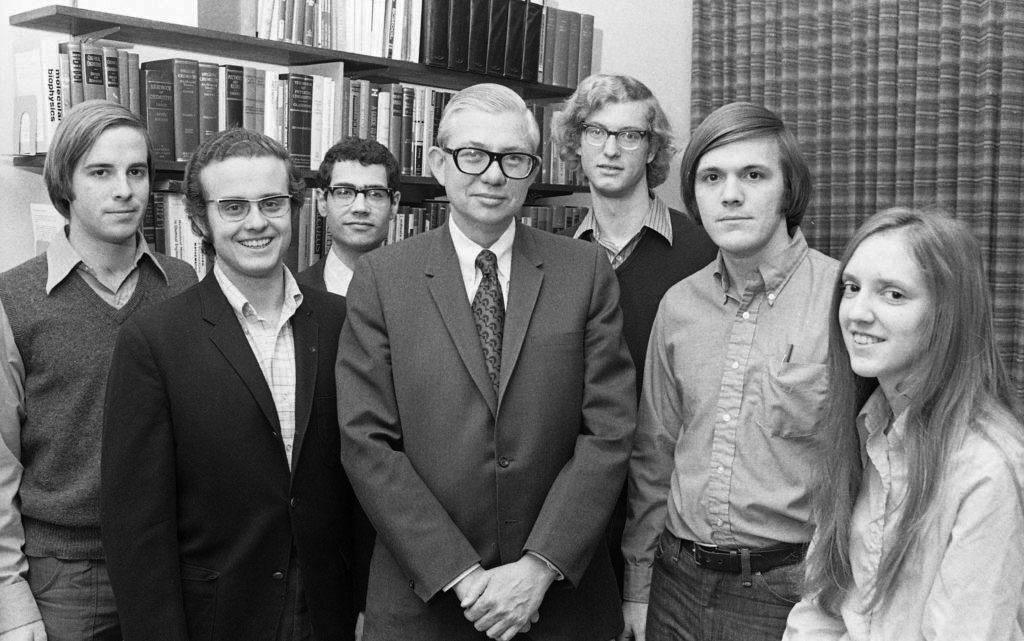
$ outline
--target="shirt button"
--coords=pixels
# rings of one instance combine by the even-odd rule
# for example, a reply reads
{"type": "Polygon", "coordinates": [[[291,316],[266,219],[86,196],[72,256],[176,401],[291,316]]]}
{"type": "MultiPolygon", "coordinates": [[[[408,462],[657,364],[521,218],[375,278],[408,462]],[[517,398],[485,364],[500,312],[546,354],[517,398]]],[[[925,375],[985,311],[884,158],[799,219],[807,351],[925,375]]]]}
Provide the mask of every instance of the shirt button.
{"type": "Polygon", "coordinates": [[[717,527],[718,526],[722,526],[724,523],[724,521],[720,518],[716,520],[717,527]]]}
{"type": "Polygon", "coordinates": [[[284,578],[284,573],[280,571],[279,571],[272,573],[272,578],[276,580],[283,580],[284,578]]]}
{"type": "Polygon", "coordinates": [[[717,472],[720,474],[724,473],[724,466],[719,465],[717,468],[717,472]]]}
{"type": "Polygon", "coordinates": [[[724,422],[728,423],[731,419],[731,415],[729,413],[725,413],[722,417],[724,422]]]}
{"type": "Polygon", "coordinates": [[[747,311],[745,311],[744,313],[743,311],[742,317],[745,321],[746,320],[750,318],[750,313],[747,311]]]}
{"type": "Polygon", "coordinates": [[[410,580],[409,583],[410,590],[411,589],[415,589],[415,584],[414,580],[410,580]]]}
{"type": "Polygon", "coordinates": [[[776,297],[777,296],[773,293],[768,293],[767,295],[767,299],[770,301],[774,301],[776,297]]]}
{"type": "Polygon", "coordinates": [[[510,460],[506,457],[503,456],[498,459],[498,463],[500,467],[505,468],[507,468],[510,464],[510,460]]]}
{"type": "Polygon", "coordinates": [[[731,366],[734,370],[739,368],[740,367],[740,363],[738,361],[734,361],[731,366]]]}

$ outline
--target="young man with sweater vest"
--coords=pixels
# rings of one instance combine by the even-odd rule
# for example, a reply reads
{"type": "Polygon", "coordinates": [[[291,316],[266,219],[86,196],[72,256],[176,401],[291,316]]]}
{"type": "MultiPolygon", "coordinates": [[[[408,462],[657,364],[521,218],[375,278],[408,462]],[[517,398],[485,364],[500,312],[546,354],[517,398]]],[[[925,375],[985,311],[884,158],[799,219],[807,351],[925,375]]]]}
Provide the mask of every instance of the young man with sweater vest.
{"type": "Polygon", "coordinates": [[[390,222],[398,211],[400,200],[400,168],[397,160],[387,147],[376,141],[352,137],[335,144],[325,155],[318,172],[318,207],[321,215],[325,217],[331,238],[331,249],[327,256],[296,276],[297,282],[342,296],[346,296],[357,260],[360,256],[381,246],[387,237],[390,222]]]}
{"type": "MultiPolygon", "coordinates": [[[[671,286],[712,262],[717,250],[705,231],[687,216],[669,207],[650,190],[666,181],[674,150],[671,126],[657,99],[643,83],[629,76],[593,75],[583,80],[553,122],[553,135],[565,160],[580,167],[589,180],[593,208],[577,228],[566,231],[574,237],[599,244],[613,267],[619,283],[624,335],[636,369],[636,387],[639,400],[648,340],[661,297],[671,286]]],[[[620,587],[624,576],[620,543],[625,520],[625,495],[624,488],[608,528],[608,541],[620,587]]]]}
{"type": "Polygon", "coordinates": [[[125,321],[138,310],[169,297],[196,282],[196,274],[185,262],[152,253],[139,231],[147,203],[153,166],[145,124],[127,109],[105,100],[86,101],[68,112],[56,132],[45,163],[44,178],[51,200],[68,223],[42,254],[0,275],[0,639],[20,641],[122,639],[101,543],[99,505],[101,424],[107,372],[116,335],[125,321]]]}

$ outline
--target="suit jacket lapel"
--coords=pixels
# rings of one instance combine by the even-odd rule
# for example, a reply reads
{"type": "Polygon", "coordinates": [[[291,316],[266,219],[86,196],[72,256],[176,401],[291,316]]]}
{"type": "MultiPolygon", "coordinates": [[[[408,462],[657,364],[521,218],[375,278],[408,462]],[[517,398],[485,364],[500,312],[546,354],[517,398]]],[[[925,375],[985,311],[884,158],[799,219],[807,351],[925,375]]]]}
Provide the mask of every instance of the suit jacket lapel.
{"type": "Polygon", "coordinates": [[[497,398],[488,376],[479,338],[467,298],[465,286],[461,273],[456,253],[448,229],[444,227],[434,236],[432,246],[429,251],[424,272],[428,278],[428,288],[465,366],[493,413],[497,410],[497,398]]]}
{"type": "Polygon", "coordinates": [[[295,432],[292,459],[292,471],[294,475],[312,410],[318,366],[318,356],[317,351],[319,326],[314,319],[311,307],[305,301],[297,310],[292,320],[294,343],[296,374],[295,405],[295,432]]]}
{"type": "Polygon", "coordinates": [[[512,251],[512,261],[508,300],[502,344],[502,352],[498,398],[500,402],[519,356],[535,306],[543,279],[542,265],[543,261],[536,249],[533,238],[525,227],[517,224],[517,229],[512,251]]]}
{"type": "Polygon", "coordinates": [[[211,271],[204,279],[199,288],[203,319],[211,325],[210,338],[248,388],[275,432],[280,432],[280,425],[275,405],[268,385],[257,360],[234,313],[211,271]]]}

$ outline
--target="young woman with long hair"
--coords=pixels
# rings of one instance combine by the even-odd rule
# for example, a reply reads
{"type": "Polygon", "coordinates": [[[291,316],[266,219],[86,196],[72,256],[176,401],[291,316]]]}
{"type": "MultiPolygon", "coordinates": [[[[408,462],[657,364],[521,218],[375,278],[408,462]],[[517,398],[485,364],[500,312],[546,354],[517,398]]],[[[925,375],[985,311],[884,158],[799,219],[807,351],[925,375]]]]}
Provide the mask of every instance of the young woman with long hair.
{"type": "Polygon", "coordinates": [[[829,359],[830,401],[819,491],[815,500],[816,533],[809,552],[805,596],[789,615],[785,641],[834,639],[904,641],[941,639],[1024,640],[1024,435],[1019,408],[996,350],[991,304],[979,245],[965,225],[940,212],[895,208],[874,215],[856,232],[841,261],[839,283],[831,309],[829,359]]]}

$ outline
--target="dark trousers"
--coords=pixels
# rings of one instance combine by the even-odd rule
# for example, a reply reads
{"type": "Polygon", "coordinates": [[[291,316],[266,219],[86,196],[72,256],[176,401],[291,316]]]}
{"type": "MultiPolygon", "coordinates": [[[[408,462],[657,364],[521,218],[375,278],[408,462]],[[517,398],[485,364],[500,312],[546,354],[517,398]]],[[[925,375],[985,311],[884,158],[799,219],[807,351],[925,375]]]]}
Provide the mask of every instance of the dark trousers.
{"type": "Polygon", "coordinates": [[[114,598],[106,565],[103,560],[64,560],[51,557],[28,557],[29,568],[28,583],[41,613],[48,641],[120,641],[121,633],[114,598]]]}
{"type": "Polygon", "coordinates": [[[654,564],[646,628],[648,641],[779,641],[784,633],[789,612],[799,599],[804,569],[803,563],[778,567],[766,572],[751,574],[751,586],[745,588],[741,575],[715,571],[698,566],[690,554],[680,550],[676,539],[664,532],[660,540],[654,564]]]}

